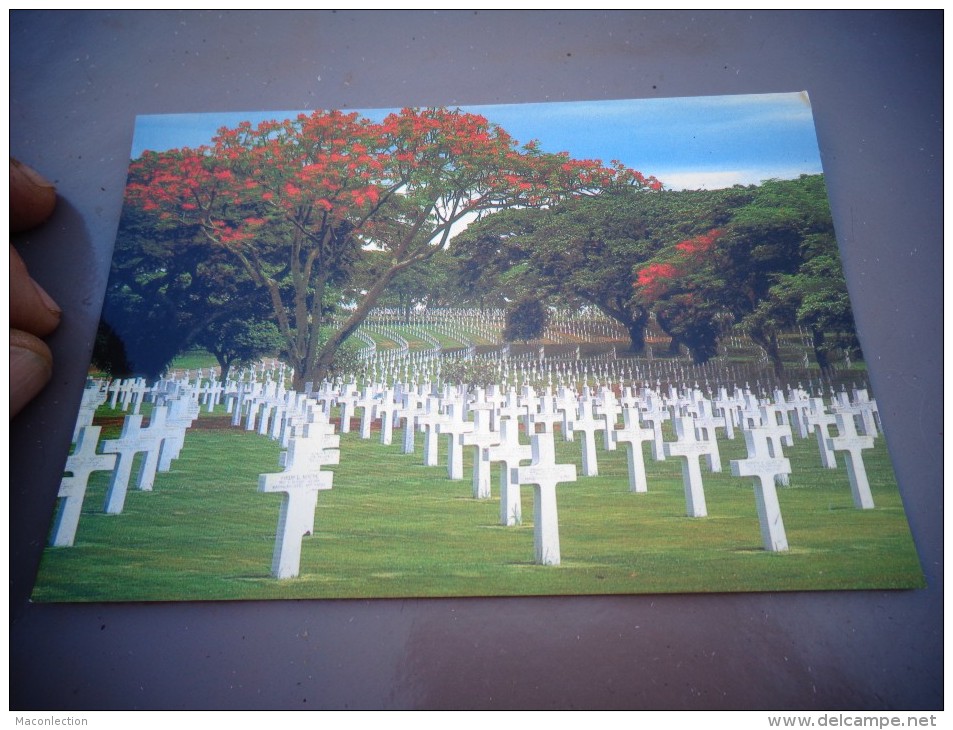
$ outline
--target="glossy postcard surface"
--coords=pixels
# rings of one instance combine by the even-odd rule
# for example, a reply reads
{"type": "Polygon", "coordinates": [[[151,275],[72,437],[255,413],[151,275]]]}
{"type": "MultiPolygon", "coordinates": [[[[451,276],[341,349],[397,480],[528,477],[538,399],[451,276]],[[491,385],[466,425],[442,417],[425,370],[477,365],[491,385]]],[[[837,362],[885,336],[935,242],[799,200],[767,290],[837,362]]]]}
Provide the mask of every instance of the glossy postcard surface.
{"type": "Polygon", "coordinates": [[[53,602],[541,595],[917,588],[923,581],[854,322],[828,203],[808,95],[788,94],[421,109],[265,112],[138,117],[108,291],[82,404],[33,598],[53,602]]]}

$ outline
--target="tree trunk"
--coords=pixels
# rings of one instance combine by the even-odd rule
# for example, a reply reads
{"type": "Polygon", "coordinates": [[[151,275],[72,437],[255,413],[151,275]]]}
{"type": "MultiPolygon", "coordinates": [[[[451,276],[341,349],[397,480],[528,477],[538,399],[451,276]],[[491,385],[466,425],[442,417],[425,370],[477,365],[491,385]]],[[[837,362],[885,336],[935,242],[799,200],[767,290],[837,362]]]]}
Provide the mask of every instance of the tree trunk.
{"type": "Polygon", "coordinates": [[[812,343],[815,358],[821,370],[826,371],[829,366],[829,360],[827,351],[824,347],[825,335],[823,331],[816,329],[811,329],[812,343]]]}
{"type": "Polygon", "coordinates": [[[342,344],[359,328],[395,276],[401,271],[417,261],[409,259],[393,267],[378,279],[355,310],[340,328],[333,333],[321,349],[313,363],[303,363],[300,367],[295,363],[295,373],[292,386],[297,390],[302,390],[306,382],[312,382],[315,386],[326,378],[330,372],[334,358],[342,344]]]}
{"type": "Polygon", "coordinates": [[[595,297],[584,297],[582,297],[593,304],[605,315],[623,325],[627,331],[633,352],[638,355],[645,351],[645,342],[644,331],[649,319],[649,311],[639,306],[633,310],[623,306],[608,305],[603,302],[597,301],[595,297]]]}
{"type": "Polygon", "coordinates": [[[644,353],[645,349],[645,329],[648,319],[648,313],[646,312],[639,316],[622,323],[626,328],[630,340],[633,353],[638,354],[644,353]]]}
{"type": "Polygon", "coordinates": [[[770,340],[770,349],[767,351],[772,362],[775,376],[779,378],[783,377],[784,373],[784,367],[780,352],[780,348],[777,336],[777,333],[772,333],[770,340]]]}
{"type": "Polygon", "coordinates": [[[784,373],[783,363],[780,354],[780,350],[776,331],[772,330],[769,331],[753,328],[749,331],[749,335],[754,342],[763,348],[772,364],[774,375],[780,378],[784,373]]]}
{"type": "Polygon", "coordinates": [[[682,343],[678,336],[669,333],[671,339],[666,353],[672,358],[676,358],[680,356],[682,343]]]}

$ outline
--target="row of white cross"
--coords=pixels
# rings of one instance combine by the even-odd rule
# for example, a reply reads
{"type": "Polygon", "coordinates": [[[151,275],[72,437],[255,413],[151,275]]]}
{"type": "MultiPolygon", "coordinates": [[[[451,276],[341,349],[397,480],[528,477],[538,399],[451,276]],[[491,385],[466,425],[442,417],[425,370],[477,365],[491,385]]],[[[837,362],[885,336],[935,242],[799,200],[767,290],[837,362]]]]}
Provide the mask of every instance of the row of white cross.
{"type": "MultiPolygon", "coordinates": [[[[502,343],[501,334],[505,324],[506,312],[502,309],[463,309],[454,307],[445,309],[434,308],[408,313],[402,310],[381,308],[372,310],[365,321],[369,324],[387,327],[412,325],[428,327],[442,331],[463,343],[476,336],[490,342],[502,343]]],[[[627,339],[627,332],[621,324],[595,309],[588,311],[550,310],[545,335],[546,339],[556,342],[591,342],[600,339],[627,339]]]]}
{"type": "MultiPolygon", "coordinates": [[[[447,468],[450,479],[462,479],[463,449],[470,445],[478,450],[473,462],[473,497],[490,498],[490,465],[501,462],[500,522],[507,526],[521,523],[520,485],[534,485],[534,538],[537,563],[557,566],[560,561],[555,487],[560,483],[577,480],[575,465],[555,463],[554,424],[562,420],[562,433],[569,441],[582,434],[584,475],[597,475],[595,433],[604,430],[606,448],[611,450],[621,443],[628,447],[630,490],[647,492],[641,442],[651,441],[656,458],[682,457],[687,515],[694,517],[707,516],[699,459],[706,458],[710,471],[722,471],[714,429],[722,426],[733,439],[736,424],[744,433],[749,458],[731,461],[732,474],[754,478],[757,508],[765,550],[786,551],[787,542],[774,483],[786,483],[791,464],[783,455],[782,446],[792,444],[791,426],[786,422],[789,414],[803,436],[816,431],[825,465],[834,468],[833,451],[843,451],[847,458],[849,479],[857,508],[874,507],[860,453],[874,444],[876,404],[862,391],[855,393],[855,404],[844,396],[837,401],[835,414],[828,414],[822,400],[797,393],[789,400],[776,392],[777,403],[760,402],[749,393],[721,394],[720,409],[713,408],[697,390],[690,397],[673,395],[664,406],[652,407],[653,393],[641,396],[641,405],[634,405],[628,392],[619,405],[611,391],[604,391],[598,399],[566,393],[536,397],[528,387],[520,398],[512,391],[504,397],[477,389],[475,398],[466,398],[466,389],[447,389],[442,396],[428,395],[426,386],[417,389],[367,388],[360,395],[354,386],[328,387],[313,395],[321,412],[310,415],[328,426],[332,407],[339,407],[341,432],[349,431],[353,414],[360,409],[360,437],[370,439],[372,422],[378,422],[382,444],[392,444],[394,424],[404,422],[404,453],[415,452],[414,433],[425,432],[424,465],[437,465],[438,437],[448,436],[447,468]],[[661,437],[661,423],[673,414],[677,441],[665,442],[661,437]],[[531,447],[519,443],[520,420],[530,435],[531,447]],[[866,434],[857,434],[855,416],[865,424],[866,434]],[[828,425],[837,424],[838,436],[829,436],[828,425]],[[615,414],[621,412],[625,424],[619,430],[615,414]],[[530,466],[519,465],[531,458],[530,466]]],[[[283,535],[276,550],[273,572],[278,578],[297,575],[301,533],[283,535]],[[279,555],[295,555],[284,561],[279,555]]],[[[313,512],[318,486],[310,485],[315,501],[302,499],[303,509],[313,512]]],[[[299,480],[290,481],[296,489],[303,486],[299,480]]]]}
{"type": "MultiPolygon", "coordinates": [[[[786,484],[791,465],[781,448],[792,443],[792,424],[802,438],[816,433],[823,466],[835,468],[834,451],[844,452],[855,506],[865,509],[874,507],[860,452],[872,447],[877,430],[877,404],[862,391],[838,394],[829,413],[822,398],[810,398],[802,391],[776,392],[773,402],[738,389],[709,400],[696,389],[673,389],[665,397],[650,389],[624,389],[620,398],[607,388],[596,394],[563,388],[556,393],[489,389],[446,388],[439,395],[428,385],[364,388],[326,384],[316,393],[299,394],[272,383],[250,383],[224,396],[234,424],[280,440],[287,450],[282,457],[283,472],[260,475],[259,491],[283,494],[271,574],[280,579],[299,574],[302,537],[313,532],[318,491],[331,489],[333,474],[321,468],[338,463],[340,438],[329,418],[337,408],[341,432],[348,432],[358,410],[361,437],[370,439],[372,422],[378,424],[382,444],[391,444],[395,425],[404,423],[403,452],[414,453],[416,433],[425,433],[424,464],[438,465],[438,439],[448,437],[447,469],[450,479],[463,479],[463,448],[474,446],[473,497],[490,498],[491,465],[500,462],[500,523],[510,526],[522,523],[520,486],[534,486],[534,538],[536,563],[552,565],[560,564],[556,485],[577,480],[575,464],[556,464],[554,437],[557,424],[564,440],[581,442],[583,476],[598,475],[596,434],[602,430],[605,450],[627,447],[630,491],[647,492],[642,442],[650,441],[654,459],[681,458],[687,515],[695,518],[708,515],[699,460],[704,457],[711,472],[722,471],[715,429],[734,439],[736,427],[743,431],[748,458],[731,462],[732,475],[753,478],[764,548],[775,552],[788,549],[775,484],[786,484]],[[662,422],[672,419],[676,440],[667,443],[662,436],[662,422]],[[530,436],[530,446],[519,443],[520,423],[530,436]],[[838,436],[828,434],[831,425],[837,425],[838,436]]],[[[100,427],[78,426],[77,446],[68,461],[60,495],[64,498],[53,532],[53,545],[72,545],[88,475],[95,470],[114,471],[103,511],[121,513],[134,455],[145,452],[136,487],[150,490],[156,470],[164,471],[180,447],[188,423],[198,415],[199,390],[169,382],[152,387],[150,398],[166,389],[181,395],[153,408],[149,428],[142,429],[140,415],[127,416],[119,439],[104,442],[102,455],[95,453],[100,427]]],[[[104,402],[110,389],[93,383],[83,402],[104,402]]],[[[223,388],[204,388],[203,395],[211,403],[222,396],[223,388]]]]}
{"type": "MultiPolygon", "coordinates": [[[[107,514],[119,514],[123,511],[130,482],[133,463],[137,454],[143,454],[135,483],[136,488],[143,491],[152,491],[157,472],[168,472],[174,459],[178,457],[184,444],[185,433],[199,415],[198,404],[186,394],[167,394],[156,396],[147,428],[142,426],[143,416],[138,413],[124,417],[122,429],[118,438],[103,441],[101,453],[97,451],[102,427],[79,423],[76,428],[75,447],[67,460],[58,495],[61,499],[49,540],[53,546],[70,546],[74,543],[89,478],[94,471],[108,471],[112,473],[102,510],[107,514]]],[[[94,383],[84,391],[83,404],[104,403],[108,391],[98,383],[94,383]]]]}
{"type": "MultiPolygon", "coordinates": [[[[568,441],[581,434],[583,475],[597,476],[596,432],[603,431],[605,448],[612,451],[620,443],[627,445],[630,489],[635,492],[648,491],[641,443],[651,441],[654,458],[682,457],[687,515],[694,517],[707,516],[699,459],[705,458],[711,471],[722,471],[715,428],[724,428],[728,437],[733,439],[735,426],[742,428],[749,458],[731,462],[733,475],[754,477],[764,548],[775,552],[788,548],[774,484],[786,484],[791,468],[781,448],[792,443],[791,418],[803,438],[815,432],[824,466],[835,468],[833,451],[844,451],[855,505],[865,510],[874,506],[860,452],[872,447],[876,427],[876,403],[858,390],[852,403],[845,393],[838,396],[829,414],[821,398],[811,398],[797,389],[787,398],[778,390],[774,403],[754,398],[750,392],[738,391],[731,397],[723,390],[714,404],[696,390],[662,399],[649,390],[637,398],[628,390],[620,400],[608,389],[595,398],[570,391],[537,396],[527,387],[519,398],[512,389],[505,397],[478,390],[468,403],[460,391],[447,390],[442,398],[423,397],[426,388],[397,395],[393,389],[366,389],[361,396],[346,388],[336,391],[328,388],[317,396],[328,415],[333,404],[342,405],[341,430],[349,429],[351,412],[362,408],[361,436],[369,439],[371,420],[380,419],[381,443],[390,444],[394,422],[405,421],[404,453],[414,452],[414,431],[425,431],[424,464],[437,465],[436,435],[448,435],[448,472],[451,479],[462,479],[462,451],[465,446],[477,447],[473,475],[473,493],[475,498],[489,498],[489,464],[501,461],[500,507],[502,524],[511,525],[520,522],[519,485],[529,483],[517,467],[530,456],[517,438],[520,420],[534,442],[534,473],[538,476],[544,466],[554,470],[559,467],[552,458],[554,424],[561,421],[561,432],[568,441]],[[662,436],[662,423],[674,415],[675,442],[665,442],[662,436]],[[835,424],[839,434],[831,438],[828,428],[835,424]],[[863,433],[857,433],[856,422],[863,423],[863,433]],[[472,421],[460,415],[472,410],[472,421]],[[622,414],[623,428],[618,428],[618,415],[622,414]]],[[[537,549],[537,562],[558,563],[558,551],[554,562],[541,557],[537,549]]]]}

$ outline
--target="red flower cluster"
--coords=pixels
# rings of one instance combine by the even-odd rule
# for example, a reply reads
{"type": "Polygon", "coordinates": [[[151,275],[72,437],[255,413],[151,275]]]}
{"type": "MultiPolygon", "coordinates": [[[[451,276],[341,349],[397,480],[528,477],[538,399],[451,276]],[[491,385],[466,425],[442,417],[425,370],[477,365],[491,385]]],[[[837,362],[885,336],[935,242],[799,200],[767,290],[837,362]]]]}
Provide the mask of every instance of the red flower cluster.
{"type": "Polygon", "coordinates": [[[663,186],[657,180],[615,162],[606,168],[599,160],[573,160],[566,154],[543,154],[533,142],[521,147],[508,134],[482,116],[442,108],[401,110],[378,123],[338,111],[305,113],[292,120],[263,122],[256,127],[247,122],[219,130],[210,147],[145,154],[131,166],[130,202],[174,220],[203,223],[204,229],[221,244],[245,242],[271,221],[292,222],[296,229],[321,241],[323,227],[351,218],[365,227],[385,200],[397,195],[424,210],[437,211],[438,226],[448,227],[470,210],[489,210],[516,205],[548,205],[568,195],[590,194],[618,184],[657,190],[663,186]]]}
{"type": "Polygon", "coordinates": [[[714,246],[717,240],[724,232],[720,229],[712,229],[708,233],[699,235],[675,245],[677,250],[685,254],[703,254],[709,252],[714,246]]]}
{"type": "Polygon", "coordinates": [[[718,240],[725,232],[720,229],[711,229],[710,231],[680,242],[674,246],[674,256],[671,249],[666,249],[666,261],[650,263],[638,270],[634,287],[643,301],[647,303],[655,301],[664,296],[671,290],[673,283],[708,260],[718,240]]]}
{"type": "Polygon", "coordinates": [[[672,263],[652,263],[639,270],[635,286],[640,289],[641,296],[647,300],[652,301],[662,296],[667,290],[671,282],[680,274],[672,263]]]}

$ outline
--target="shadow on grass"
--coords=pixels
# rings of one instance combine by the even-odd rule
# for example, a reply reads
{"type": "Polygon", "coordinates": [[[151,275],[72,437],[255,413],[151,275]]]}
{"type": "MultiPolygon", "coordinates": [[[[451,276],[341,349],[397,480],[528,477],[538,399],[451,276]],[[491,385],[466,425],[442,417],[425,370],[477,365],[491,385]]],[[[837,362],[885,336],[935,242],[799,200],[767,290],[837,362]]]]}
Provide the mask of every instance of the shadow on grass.
{"type": "Polygon", "coordinates": [[[790,547],[786,550],[778,552],[770,551],[760,547],[751,547],[737,548],[729,551],[734,554],[761,555],[776,557],[803,555],[826,553],[830,551],[798,547],[790,547]]]}

